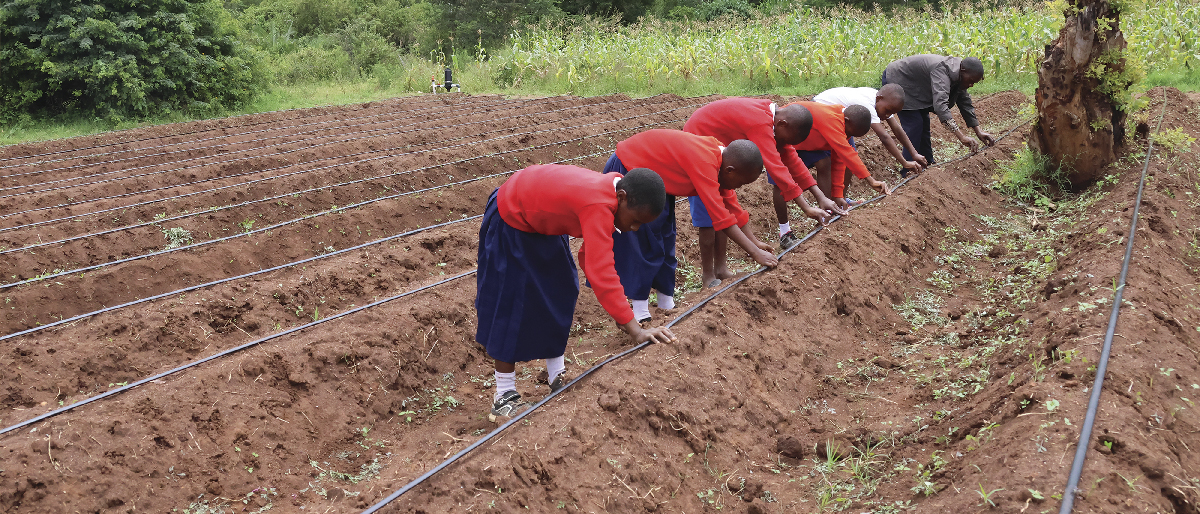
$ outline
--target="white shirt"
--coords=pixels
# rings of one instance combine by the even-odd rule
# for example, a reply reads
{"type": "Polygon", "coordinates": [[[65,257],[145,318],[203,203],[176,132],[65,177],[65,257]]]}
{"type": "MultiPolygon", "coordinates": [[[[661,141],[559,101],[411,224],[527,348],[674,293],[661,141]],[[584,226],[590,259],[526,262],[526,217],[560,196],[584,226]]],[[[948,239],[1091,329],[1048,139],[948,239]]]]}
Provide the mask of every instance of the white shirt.
{"type": "Polygon", "coordinates": [[[847,87],[840,87],[827,90],[814,97],[813,102],[828,105],[839,105],[846,107],[853,105],[860,105],[866,107],[870,112],[872,124],[882,123],[875,109],[876,96],[879,90],[868,87],[851,88],[847,87]]]}

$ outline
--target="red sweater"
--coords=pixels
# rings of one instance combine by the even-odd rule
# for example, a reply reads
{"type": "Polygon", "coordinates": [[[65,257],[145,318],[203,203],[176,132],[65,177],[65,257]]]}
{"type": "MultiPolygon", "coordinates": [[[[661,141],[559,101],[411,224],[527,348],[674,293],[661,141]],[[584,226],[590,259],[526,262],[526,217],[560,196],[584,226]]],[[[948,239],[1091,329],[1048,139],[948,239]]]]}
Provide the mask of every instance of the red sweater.
{"type": "Polygon", "coordinates": [[[839,105],[825,105],[812,102],[802,101],[797,103],[809,109],[814,119],[813,129],[807,139],[800,144],[792,147],[796,150],[809,151],[831,151],[832,197],[844,197],[844,173],[847,168],[859,179],[865,179],[870,174],[854,147],[849,144],[845,129],[844,107],[839,105]]]}
{"type": "Polygon", "coordinates": [[[498,213],[507,224],[521,231],[547,235],[568,235],[583,239],[583,245],[579,253],[579,262],[600,303],[616,322],[622,325],[632,320],[634,315],[627,301],[615,267],[612,236],[618,203],[614,180],[621,178],[620,174],[601,175],[591,170],[567,165],[535,165],[516,172],[499,189],[497,200],[498,213]]]}
{"type": "Polygon", "coordinates": [[[726,145],[737,139],[747,139],[756,144],[760,151],[768,174],[780,189],[785,200],[791,201],[816,183],[807,167],[789,147],[776,142],[774,132],[774,114],[771,109],[772,101],[765,99],[743,98],[728,98],[707,104],[694,112],[684,126],[683,130],[695,134],[714,137],[726,145]]]}
{"type": "Polygon", "coordinates": [[[738,204],[734,190],[721,189],[717,180],[722,160],[722,147],[720,141],[711,137],[704,137],[678,130],[656,129],[637,134],[617,144],[616,155],[626,169],[643,168],[651,169],[663,178],[667,194],[678,196],[698,196],[708,211],[715,230],[723,230],[735,225],[743,226],[749,221],[749,214],[738,204]]]}

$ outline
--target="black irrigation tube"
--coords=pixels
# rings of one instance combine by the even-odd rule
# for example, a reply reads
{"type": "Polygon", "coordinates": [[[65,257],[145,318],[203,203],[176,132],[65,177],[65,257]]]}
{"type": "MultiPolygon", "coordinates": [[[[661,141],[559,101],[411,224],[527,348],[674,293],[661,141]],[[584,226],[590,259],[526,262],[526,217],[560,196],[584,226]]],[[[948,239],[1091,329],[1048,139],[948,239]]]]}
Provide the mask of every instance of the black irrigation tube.
{"type": "MultiPolygon", "coordinates": [[[[276,175],[200,191],[156,199],[49,220],[24,224],[0,229],[3,232],[71,219],[89,215],[141,206],[180,198],[298,175],[313,171],[358,164],[395,157],[429,152],[489,142],[511,137],[579,127],[589,125],[582,125],[546,130],[511,134],[473,142],[362,159],[276,175]]],[[[56,208],[60,208],[131,196],[214,181],[264,173],[317,162],[354,157],[368,154],[386,152],[403,148],[402,146],[330,157],[236,174],[204,179],[182,184],[171,185],[97,198],[31,209],[0,215],[0,219],[56,208]]],[[[635,118],[639,116],[609,120],[609,122],[635,118]]],[[[484,134],[496,131],[488,131],[474,135],[484,134]]],[[[466,139],[462,137],[453,140],[466,139]]]]}
{"type": "MultiPolygon", "coordinates": [[[[332,140],[267,154],[251,155],[131,175],[114,177],[95,181],[1,195],[0,199],[11,198],[129,180],[168,173],[175,173],[190,169],[211,167],[256,159],[281,156],[322,147],[363,140],[377,139],[411,133],[435,130],[428,128],[412,128],[404,130],[332,140]]],[[[7,189],[17,189],[80,179],[93,178],[107,175],[207,159],[213,156],[199,156],[170,162],[150,164],[73,178],[15,187],[7,189]]],[[[463,124],[459,126],[493,122],[502,119],[508,119],[576,108],[637,101],[630,99],[582,106],[573,106],[537,113],[529,113],[501,118],[487,119],[463,124]]],[[[271,169],[214,177],[204,180],[147,190],[143,192],[183,186],[223,178],[229,178],[268,171],[271,169]]],[[[290,164],[286,167],[383,151],[397,150],[402,147],[393,147],[383,150],[373,150],[351,154],[327,157],[301,163],[290,164]]],[[[475,136],[514,129],[502,128],[446,139],[436,143],[441,143],[462,140],[475,136]]],[[[435,143],[418,143],[403,146],[424,146],[435,143]]],[[[422,121],[401,126],[408,127],[428,122],[422,121]]],[[[27,210],[0,217],[5,217],[31,211],[27,210]]],[[[303,141],[294,141],[285,144],[303,144],[303,141]]],[[[633,109],[635,106],[617,110],[633,109]]],[[[64,206],[60,205],[47,208],[64,206]]]]}
{"type": "MultiPolygon", "coordinates": [[[[184,136],[204,132],[253,126],[330,115],[327,113],[321,114],[308,114],[294,117],[254,122],[226,127],[216,127],[142,138],[101,144],[88,147],[60,150],[25,156],[16,156],[0,158],[0,162],[22,159],[26,159],[79,151],[84,151],[113,146],[167,138],[184,136]]],[[[235,119],[245,117],[275,114],[295,111],[337,108],[345,109],[346,105],[322,105],[324,106],[306,107],[243,114],[229,117],[194,120],[185,123],[201,123],[235,119]]],[[[112,135],[130,131],[152,129],[177,123],[165,123],[143,127],[138,127],[88,136],[75,136],[25,143],[18,143],[0,146],[0,150],[23,144],[42,144],[68,140],[77,137],[98,137],[102,135],[112,135]]],[[[398,97],[382,101],[394,100],[419,97],[398,97]]],[[[469,97],[471,95],[460,95],[469,97]]]]}
{"type": "Polygon", "coordinates": [[[128,390],[199,365],[258,345],[282,336],[287,335],[376,306],[430,289],[473,274],[476,270],[470,270],[445,279],[346,311],[258,339],[218,353],[105,392],[5,428],[0,431],[0,435],[10,432],[104,398],[116,395],[128,390]]]}
{"type": "MultiPolygon", "coordinates": [[[[477,270],[472,269],[446,279],[347,311],[286,330],[218,353],[213,355],[134,382],[16,424],[0,430],[0,435],[58,415],[103,398],[114,395],[163,377],[256,345],[269,340],[400,298],[430,289],[468,275],[474,274],[477,270]]],[[[357,250],[426,231],[472,220],[482,218],[482,213],[470,217],[421,228],[341,250],[324,254],[262,270],[177,290],[80,315],[49,324],[0,337],[0,341],[118,309],[207,287],[306,263],[340,254],[357,250]]],[[[558,162],[566,162],[612,153],[608,150],[577,157],[558,162]]],[[[515,170],[491,175],[491,177],[514,173],[515,170]]],[[[471,180],[480,180],[488,177],[481,177],[471,180]]]]}
{"type": "MultiPolygon", "coordinates": [[[[418,109],[374,114],[360,117],[330,120],[223,135],[200,139],[149,147],[94,154],[26,164],[8,166],[9,168],[41,165],[71,160],[142,151],[229,138],[251,134],[287,131],[308,126],[344,122],[394,115],[398,117],[362,123],[339,125],[246,140],[202,146],[196,146],[150,154],[144,154],[108,160],[82,163],[56,168],[24,172],[0,176],[0,180],[85,167],[95,167],[128,161],[181,153],[192,152],[234,144],[243,145],[289,137],[295,137],[319,132],[382,124],[424,117],[422,121],[411,124],[429,123],[452,118],[458,114],[430,120],[427,115],[428,107],[418,109]],[[424,111],[426,115],[417,114],[409,116],[399,116],[414,111],[424,111]]],[[[518,108],[530,101],[504,101],[495,103],[475,102],[464,105],[456,105],[455,112],[471,107],[502,107],[508,105],[518,108]]],[[[82,179],[99,176],[113,172],[93,174],[16,186],[2,187],[1,191],[82,179]]],[[[284,144],[297,143],[301,141],[289,141],[272,145],[262,145],[236,151],[241,153],[284,144]]],[[[319,137],[334,137],[366,132],[381,131],[392,127],[384,127],[319,137]]],[[[213,156],[209,155],[195,158],[161,162],[156,165],[164,165],[213,156]]]]}
{"type": "MultiPolygon", "coordinates": [[[[1153,148],[1153,138],[1147,138],[1148,143],[1145,164],[1140,178],[1121,269],[1107,328],[1085,417],[1080,430],[1080,434],[1059,513],[1068,514],[1072,512],[1080,478],[1083,470],[1094,424],[1097,415],[1102,388],[1104,384],[1108,364],[1129,268],[1131,261],[1140,207],[1153,148]]],[[[1166,106],[1166,94],[1164,90],[1162,111],[1155,132],[1160,132],[1166,106]]]]}
{"type": "MultiPolygon", "coordinates": [[[[136,300],[63,319],[57,321],[1,336],[0,341],[44,330],[73,322],[110,311],[191,291],[278,270],[337,255],[390,241],[402,237],[480,217],[482,214],[421,228],[343,249],[249,273],[217,280],[136,300]]],[[[516,171],[507,171],[452,183],[409,192],[406,194],[415,194],[505,175],[513,173],[516,171]]],[[[557,163],[569,162],[604,155],[611,154],[610,150],[603,151],[562,160],[557,163]]]]}
{"type": "MultiPolygon", "coordinates": [[[[172,221],[189,217],[278,199],[293,195],[334,188],[394,177],[430,169],[450,163],[444,163],[437,165],[432,165],[420,168],[322,186],[261,198],[201,211],[194,212],[156,220],[70,237],[58,240],[22,246],[5,250],[0,250],[0,255],[51,245],[64,243],[80,239],[102,235],[172,221]]],[[[53,220],[48,220],[1,229],[0,232],[32,227],[45,224],[62,221],[76,217],[100,213],[106,211],[96,211],[91,213],[53,220]]],[[[259,180],[265,180],[323,169],[317,168],[259,180]]],[[[234,186],[219,188],[181,195],[176,198],[198,194],[234,186]]],[[[119,210],[144,204],[145,203],[113,208],[108,210],[119,210]]],[[[365,161],[357,161],[353,163],[344,163],[330,167],[341,166],[365,161]]],[[[155,200],[162,201],[167,199],[155,200]]]]}
{"type": "MultiPolygon", "coordinates": [[[[554,398],[593,372],[610,363],[642,349],[654,343],[646,341],[610,357],[586,370],[566,384],[563,388],[551,393],[473,443],[367,509],[362,514],[372,514],[423,482],[502,432],[554,398]]],[[[664,328],[670,328],[682,321],[722,293],[769,268],[761,267],[742,276],[693,305],[667,324],[664,328]]],[[[794,245],[778,254],[779,259],[820,232],[826,227],[817,226],[794,245]]],[[[878,195],[850,209],[852,210],[882,199],[885,195],[878,195]]],[[[931,166],[943,166],[969,157],[976,154],[969,154],[931,166]]],[[[1027,121],[1012,128],[1000,137],[997,142],[1029,122],[1027,121]]],[[[919,175],[914,174],[898,183],[895,189],[898,189],[919,175]]],[[[830,219],[830,223],[842,218],[840,214],[830,219]]]]}
{"type": "MultiPolygon", "coordinates": [[[[204,246],[271,230],[328,214],[341,212],[373,203],[405,196],[433,189],[477,181],[487,177],[477,177],[471,179],[420,190],[415,190],[376,198],[303,216],[257,229],[176,248],[167,249],[108,262],[40,276],[11,283],[0,284],[0,290],[71,274],[85,272],[100,268],[188,249],[192,249],[204,246]]],[[[409,171],[409,173],[444,166],[458,164],[483,158],[564,144],[576,141],[672,122],[680,120],[676,119],[657,123],[640,125],[636,127],[628,127],[572,139],[517,149],[498,152],[434,165],[409,171]]],[[[689,105],[642,115],[567,128],[576,128],[660,114],[693,106],[689,105]]]]}

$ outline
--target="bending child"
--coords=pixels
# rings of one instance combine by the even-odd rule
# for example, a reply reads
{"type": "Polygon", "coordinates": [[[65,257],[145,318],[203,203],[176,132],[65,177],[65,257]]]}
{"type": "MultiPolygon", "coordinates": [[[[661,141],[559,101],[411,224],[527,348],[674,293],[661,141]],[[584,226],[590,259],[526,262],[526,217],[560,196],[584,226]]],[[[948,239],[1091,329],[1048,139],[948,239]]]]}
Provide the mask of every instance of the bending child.
{"type": "MultiPolygon", "coordinates": [[[[784,249],[793,246],[798,240],[791,230],[787,215],[787,202],[792,201],[808,216],[824,225],[831,213],[845,213],[819,189],[809,170],[789,146],[799,144],[808,137],[813,125],[813,117],[806,107],[796,104],[779,107],[768,99],[744,98],[729,98],[707,104],[694,112],[684,126],[684,130],[695,134],[714,137],[726,144],[737,139],[747,139],[755,143],[762,154],[769,181],[772,185],[776,212],[779,223],[780,244],[784,249]],[[809,205],[800,195],[807,190],[817,202],[816,206],[809,205]]],[[[693,219],[706,217],[703,204],[692,202],[693,219]]],[[[715,248],[726,247],[724,235],[717,233],[713,240],[715,248]]],[[[725,261],[725,255],[713,249],[715,261],[725,261]]]]}
{"type": "Polygon", "coordinates": [[[476,310],[479,318],[476,339],[495,361],[496,392],[489,418],[492,422],[515,415],[528,406],[516,389],[515,362],[546,359],[550,391],[555,392],[566,385],[564,356],[579,290],[578,276],[567,235],[584,239],[578,257],[601,305],[634,341],[674,342],[675,336],[665,328],[644,329],[637,323],[621,289],[613,259],[613,232],[631,232],[657,218],[664,208],[665,195],[662,178],[647,169],[634,169],[626,175],[602,175],[586,169],[567,165],[535,165],[518,171],[490,195],[481,224],[478,260],[476,310]]]}
{"type": "MultiPolygon", "coordinates": [[[[748,252],[757,263],[772,267],[778,264],[771,246],[757,239],[748,225],[749,214],[738,204],[734,190],[757,179],[762,171],[762,156],[755,144],[747,140],[735,140],[724,146],[717,139],[675,130],[656,129],[640,133],[618,144],[609,166],[649,168],[662,177],[668,195],[694,197],[709,211],[707,248],[711,249],[714,230],[721,232],[748,252]]],[[[663,294],[670,300],[673,296],[675,269],[675,221],[672,213],[669,220],[660,218],[649,232],[623,236],[626,241],[616,242],[618,269],[627,294],[634,302],[647,299],[651,285],[659,291],[659,308],[667,308],[663,303],[663,294]],[[658,248],[671,258],[658,260],[657,254],[650,253],[658,248]]],[[[718,270],[723,276],[732,276],[722,260],[720,269],[715,267],[712,251],[705,251],[705,232],[701,229],[702,285],[711,287],[717,283],[718,270]]],[[[649,317],[648,310],[641,319],[649,317]]]]}
{"type": "Polygon", "coordinates": [[[860,105],[854,105],[844,108],[839,105],[824,105],[812,102],[796,102],[810,109],[814,118],[814,132],[803,142],[793,147],[802,161],[811,168],[815,168],[817,172],[817,183],[840,207],[847,209],[862,202],[847,200],[844,196],[847,169],[882,194],[891,194],[887,184],[874,178],[858,156],[853,137],[863,137],[870,129],[871,118],[868,109],[860,105]]]}

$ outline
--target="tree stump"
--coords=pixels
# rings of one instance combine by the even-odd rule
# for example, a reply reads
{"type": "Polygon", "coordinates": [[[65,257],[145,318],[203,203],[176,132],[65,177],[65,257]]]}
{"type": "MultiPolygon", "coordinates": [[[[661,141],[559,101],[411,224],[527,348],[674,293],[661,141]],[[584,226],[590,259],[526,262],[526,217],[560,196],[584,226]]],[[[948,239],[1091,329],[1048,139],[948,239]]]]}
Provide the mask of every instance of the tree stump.
{"type": "Polygon", "coordinates": [[[1119,9],[1107,0],[1072,0],[1065,12],[1066,20],[1057,40],[1047,45],[1038,70],[1038,86],[1035,96],[1038,118],[1029,140],[1030,147],[1049,157],[1050,165],[1063,171],[1072,189],[1081,189],[1099,177],[1106,166],[1116,160],[1116,152],[1124,145],[1126,113],[1122,109],[1129,99],[1130,74],[1126,70],[1124,51],[1127,45],[1119,26],[1120,16],[1119,9]]]}

